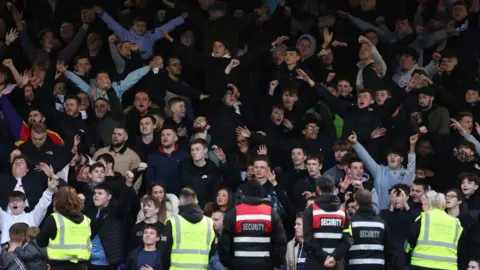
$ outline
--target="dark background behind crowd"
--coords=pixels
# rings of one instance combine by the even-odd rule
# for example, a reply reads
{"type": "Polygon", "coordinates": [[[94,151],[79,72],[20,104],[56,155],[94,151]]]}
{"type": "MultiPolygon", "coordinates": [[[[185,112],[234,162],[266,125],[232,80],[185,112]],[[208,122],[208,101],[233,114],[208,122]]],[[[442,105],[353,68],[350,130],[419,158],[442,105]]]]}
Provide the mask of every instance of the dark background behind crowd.
{"type": "MultiPolygon", "coordinates": [[[[277,0],[129,0],[125,1],[1,0],[0,5],[0,103],[2,115],[0,129],[1,209],[12,214],[12,190],[25,193],[26,213],[37,208],[48,189],[48,178],[59,178],[60,185],[75,187],[84,202],[83,212],[98,224],[92,232],[92,265],[116,266],[128,261],[131,253],[140,243],[144,224],[155,224],[161,232],[167,219],[178,213],[178,195],[183,187],[193,188],[206,215],[227,211],[243,200],[241,184],[254,179],[262,184],[267,198],[281,218],[288,240],[297,239],[296,218],[316,196],[316,180],[325,175],[335,180],[336,194],[351,216],[356,212],[353,194],[361,188],[372,191],[372,209],[388,223],[395,265],[401,268],[408,264],[404,243],[416,218],[422,212],[421,198],[429,190],[446,193],[446,213],[460,219],[464,231],[459,246],[459,269],[466,269],[470,259],[479,259],[480,167],[480,95],[479,91],[480,5],[478,0],[277,0]],[[110,197],[97,194],[97,185],[105,185],[110,197]],[[149,202],[159,203],[153,216],[148,208],[149,202]],[[133,188],[125,186],[125,179],[133,181],[133,188]]],[[[2,224],[2,244],[15,217],[9,217],[8,226],[2,224]]],[[[40,222],[32,222],[27,225],[39,226],[40,222]]]]}

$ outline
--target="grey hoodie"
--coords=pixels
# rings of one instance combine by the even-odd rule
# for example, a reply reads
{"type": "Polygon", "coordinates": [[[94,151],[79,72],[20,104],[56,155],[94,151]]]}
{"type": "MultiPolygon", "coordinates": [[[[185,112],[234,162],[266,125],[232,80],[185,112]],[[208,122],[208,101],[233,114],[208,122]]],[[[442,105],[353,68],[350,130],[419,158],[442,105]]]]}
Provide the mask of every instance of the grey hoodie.
{"type": "Polygon", "coordinates": [[[23,247],[15,248],[15,252],[18,256],[25,264],[29,270],[42,270],[46,269],[46,265],[47,255],[46,248],[40,248],[35,240],[27,242],[23,247]]]}
{"type": "Polygon", "coordinates": [[[301,40],[305,39],[309,40],[311,45],[310,50],[306,56],[301,59],[301,61],[304,61],[311,57],[315,53],[316,49],[316,40],[314,36],[307,34],[301,35],[297,42],[296,47],[298,48],[300,41],[303,41],[301,40]]]}
{"type": "Polygon", "coordinates": [[[0,254],[0,269],[11,270],[27,270],[27,268],[23,262],[20,259],[17,254],[13,252],[9,252],[3,249],[2,250],[0,254]]]}

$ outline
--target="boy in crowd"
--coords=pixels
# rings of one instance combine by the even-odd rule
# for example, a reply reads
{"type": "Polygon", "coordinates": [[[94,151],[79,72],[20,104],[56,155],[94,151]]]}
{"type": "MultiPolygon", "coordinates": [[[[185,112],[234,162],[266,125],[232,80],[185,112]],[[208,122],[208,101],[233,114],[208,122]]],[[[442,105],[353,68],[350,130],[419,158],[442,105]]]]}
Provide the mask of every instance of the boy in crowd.
{"type": "Polygon", "coordinates": [[[38,203],[32,211],[28,213],[24,211],[27,205],[27,200],[26,195],[22,192],[17,190],[10,193],[8,198],[9,202],[7,212],[0,208],[0,224],[2,233],[1,238],[1,243],[7,243],[9,240],[9,235],[6,233],[13,224],[21,222],[25,223],[30,226],[39,226],[45,216],[48,209],[52,201],[52,195],[56,192],[58,184],[58,180],[52,179],[48,179],[48,188],[44,192],[38,203]]]}
{"type": "Polygon", "coordinates": [[[130,253],[130,255],[127,261],[127,269],[154,270],[162,270],[161,257],[160,251],[157,247],[157,243],[160,241],[161,235],[159,230],[157,226],[153,224],[146,224],[143,232],[142,239],[143,243],[141,247],[139,247],[130,253]]]}

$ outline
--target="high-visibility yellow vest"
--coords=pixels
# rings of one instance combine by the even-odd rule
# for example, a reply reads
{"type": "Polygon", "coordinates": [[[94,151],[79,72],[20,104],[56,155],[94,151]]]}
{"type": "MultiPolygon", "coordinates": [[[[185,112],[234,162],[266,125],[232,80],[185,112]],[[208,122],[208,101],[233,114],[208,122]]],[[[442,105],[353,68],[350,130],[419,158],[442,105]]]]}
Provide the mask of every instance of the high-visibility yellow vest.
{"type": "Polygon", "coordinates": [[[412,253],[411,265],[428,268],[451,270],[457,270],[457,254],[458,242],[463,229],[458,219],[449,215],[442,210],[438,209],[435,209],[421,214],[421,229],[417,243],[412,253]]]}
{"type": "Polygon", "coordinates": [[[69,261],[77,264],[80,261],[87,261],[90,259],[92,246],[90,239],[91,234],[90,221],[88,217],[84,216],[84,220],[79,224],[77,224],[57,213],[53,213],[52,215],[55,221],[57,229],[57,233],[54,239],[49,241],[47,248],[48,260],[65,261],[69,261]]]}
{"type": "Polygon", "coordinates": [[[179,215],[177,215],[169,219],[172,226],[172,232],[173,242],[170,263],[170,270],[191,269],[204,269],[206,270],[209,262],[209,255],[212,244],[214,240],[213,221],[208,217],[204,216],[200,222],[193,224],[189,222],[179,215]]]}

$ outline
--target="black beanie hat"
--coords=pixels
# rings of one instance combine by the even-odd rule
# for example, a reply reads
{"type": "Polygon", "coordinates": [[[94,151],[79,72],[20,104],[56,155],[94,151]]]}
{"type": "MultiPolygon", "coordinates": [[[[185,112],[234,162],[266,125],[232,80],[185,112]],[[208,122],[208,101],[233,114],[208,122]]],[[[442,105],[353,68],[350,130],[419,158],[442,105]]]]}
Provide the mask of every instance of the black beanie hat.
{"type": "Polygon", "coordinates": [[[256,180],[250,180],[246,182],[240,187],[242,191],[243,195],[251,197],[264,198],[265,196],[265,191],[262,185],[256,180]]]}

